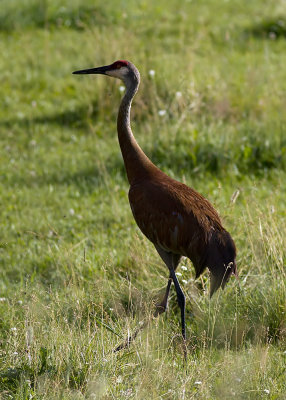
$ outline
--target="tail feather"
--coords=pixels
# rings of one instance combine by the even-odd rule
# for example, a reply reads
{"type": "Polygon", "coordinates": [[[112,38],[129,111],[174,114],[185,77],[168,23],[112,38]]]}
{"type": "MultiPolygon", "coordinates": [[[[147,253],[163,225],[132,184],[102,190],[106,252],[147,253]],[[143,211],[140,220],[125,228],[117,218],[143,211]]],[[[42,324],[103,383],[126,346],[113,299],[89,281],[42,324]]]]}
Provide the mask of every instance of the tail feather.
{"type": "Polygon", "coordinates": [[[208,259],[207,264],[211,274],[211,279],[210,296],[212,296],[215,292],[220,287],[224,288],[230,277],[232,273],[237,277],[237,269],[235,260],[236,254],[236,250],[235,245],[229,233],[225,231],[215,231],[212,237],[210,242],[209,247],[208,259]]]}

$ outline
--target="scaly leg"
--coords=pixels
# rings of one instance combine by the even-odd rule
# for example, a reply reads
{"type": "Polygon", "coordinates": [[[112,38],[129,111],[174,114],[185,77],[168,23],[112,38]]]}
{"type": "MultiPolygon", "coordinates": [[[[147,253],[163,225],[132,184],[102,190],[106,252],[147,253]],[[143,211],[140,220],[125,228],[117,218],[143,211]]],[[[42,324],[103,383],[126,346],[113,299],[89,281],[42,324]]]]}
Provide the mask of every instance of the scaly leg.
{"type": "Polygon", "coordinates": [[[172,283],[172,279],[173,278],[169,277],[167,286],[165,294],[162,300],[159,304],[156,304],[156,309],[154,313],[154,317],[156,317],[161,314],[165,312],[167,308],[169,292],[170,292],[170,288],[172,283]]]}
{"type": "MultiPolygon", "coordinates": [[[[155,247],[160,256],[169,269],[169,264],[175,271],[177,267],[181,258],[181,255],[176,254],[167,252],[158,246],[156,244],[155,247]]],[[[156,309],[154,315],[156,317],[167,310],[168,298],[170,290],[171,285],[173,280],[171,274],[170,274],[165,294],[162,300],[159,304],[156,305],[156,309]]]]}
{"type": "MultiPolygon", "coordinates": [[[[175,274],[175,270],[180,262],[181,255],[166,252],[166,251],[155,245],[155,247],[164,262],[167,266],[170,271],[170,275],[167,286],[165,294],[162,301],[157,305],[154,315],[155,317],[166,311],[168,300],[168,298],[172,281],[174,281],[175,286],[177,294],[178,302],[181,309],[182,325],[182,334],[185,342],[185,298],[183,293],[178,282],[177,278],[175,274]],[[180,291],[178,295],[178,287],[180,291]]],[[[146,325],[148,321],[141,321],[140,325],[137,328],[133,334],[129,336],[126,340],[114,349],[114,353],[115,352],[119,351],[129,346],[131,342],[135,339],[138,334],[146,325]]],[[[184,349],[185,359],[186,357],[186,350],[184,349]]]]}
{"type": "MultiPolygon", "coordinates": [[[[163,261],[164,261],[170,272],[170,277],[174,283],[177,295],[177,299],[179,307],[180,307],[181,315],[182,334],[184,343],[183,344],[183,349],[185,361],[187,361],[186,333],[185,324],[185,297],[180,285],[176,276],[175,271],[180,260],[181,256],[173,253],[167,252],[158,246],[155,246],[157,250],[163,261]]],[[[167,290],[164,299],[168,297],[169,285],[169,281],[168,283],[167,290]]]]}
{"type": "Polygon", "coordinates": [[[185,296],[180,286],[174,270],[173,269],[169,271],[171,275],[174,283],[177,295],[178,304],[180,308],[181,312],[181,318],[182,330],[182,334],[184,341],[186,340],[185,325],[185,296]]]}
{"type": "Polygon", "coordinates": [[[181,312],[182,330],[182,335],[185,341],[186,338],[185,329],[185,297],[183,292],[180,286],[177,278],[175,274],[175,270],[179,263],[181,256],[173,253],[167,252],[160,247],[155,244],[155,247],[168,268],[170,272],[170,276],[168,283],[167,289],[163,300],[161,304],[166,307],[171,283],[170,282],[170,278],[171,278],[174,283],[177,295],[178,304],[180,308],[181,312]]]}

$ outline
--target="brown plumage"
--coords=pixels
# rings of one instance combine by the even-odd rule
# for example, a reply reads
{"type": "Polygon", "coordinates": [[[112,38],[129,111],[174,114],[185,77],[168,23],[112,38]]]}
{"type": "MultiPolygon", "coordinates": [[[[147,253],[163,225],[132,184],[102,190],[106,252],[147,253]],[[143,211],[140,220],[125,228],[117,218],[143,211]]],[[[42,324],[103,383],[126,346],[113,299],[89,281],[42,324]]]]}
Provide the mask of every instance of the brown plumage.
{"type": "Polygon", "coordinates": [[[140,81],[140,74],[134,65],[127,61],[121,60],[107,66],[73,72],[77,74],[103,74],[122,79],[126,87],[126,92],[121,102],[118,115],[117,125],[118,137],[130,186],[129,195],[129,200],[133,215],[141,231],[153,244],[168,268],[170,274],[165,294],[162,302],[157,307],[155,316],[166,310],[171,283],[174,282],[179,306],[181,310],[182,334],[185,340],[185,298],[176,276],[175,271],[182,255],[188,257],[193,263],[197,278],[208,266],[211,277],[211,295],[220,287],[225,285],[232,273],[236,273],[236,266],[235,262],[236,252],[235,245],[230,235],[223,227],[219,215],[208,200],[191,188],[169,177],[153,164],[138,145],[132,133],[130,125],[130,111],[132,100],[138,89],[140,81]]]}

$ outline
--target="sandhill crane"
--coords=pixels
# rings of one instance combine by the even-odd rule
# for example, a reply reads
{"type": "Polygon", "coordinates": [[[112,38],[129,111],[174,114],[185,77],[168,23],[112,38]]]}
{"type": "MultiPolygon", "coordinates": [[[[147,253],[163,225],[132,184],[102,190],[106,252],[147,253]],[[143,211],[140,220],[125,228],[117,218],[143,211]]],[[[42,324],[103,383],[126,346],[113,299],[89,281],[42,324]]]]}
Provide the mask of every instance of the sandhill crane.
{"type": "Polygon", "coordinates": [[[176,290],[178,304],[181,312],[182,335],[185,341],[186,337],[185,328],[185,297],[175,273],[177,267],[182,256],[188,257],[193,263],[196,273],[196,279],[208,267],[211,279],[210,296],[220,287],[224,287],[231,274],[236,274],[236,250],[235,245],[229,233],[223,228],[222,223],[218,214],[209,201],[193,189],[169,177],[153,164],[140,147],[133,136],[130,124],[130,111],[132,101],[138,89],[140,81],[140,74],[136,67],[130,62],[123,60],[119,60],[110,65],[72,72],[76,74],[101,74],[117,78],[123,81],[126,87],[126,91],[119,108],[117,123],[118,138],[130,186],[129,193],[129,201],[133,215],[138,226],[143,233],[154,245],[157,251],[169,270],[169,278],[165,294],[161,303],[157,305],[155,315],[160,314],[166,310],[171,283],[173,282],[176,290]]]}

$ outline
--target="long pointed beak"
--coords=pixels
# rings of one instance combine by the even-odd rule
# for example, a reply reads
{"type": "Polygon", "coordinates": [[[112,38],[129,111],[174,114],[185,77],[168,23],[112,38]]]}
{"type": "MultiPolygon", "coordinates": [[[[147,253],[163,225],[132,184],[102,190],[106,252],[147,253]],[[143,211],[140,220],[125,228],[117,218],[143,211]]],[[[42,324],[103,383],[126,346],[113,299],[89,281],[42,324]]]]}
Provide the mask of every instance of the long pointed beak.
{"type": "Polygon", "coordinates": [[[110,66],[103,66],[101,67],[93,68],[82,70],[74,71],[73,74],[105,74],[110,68],[110,66]]]}

